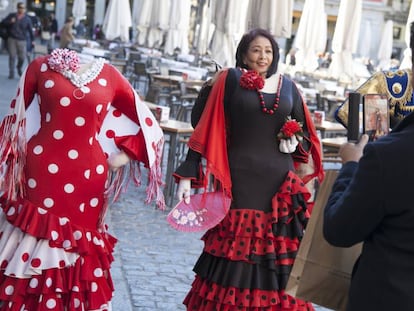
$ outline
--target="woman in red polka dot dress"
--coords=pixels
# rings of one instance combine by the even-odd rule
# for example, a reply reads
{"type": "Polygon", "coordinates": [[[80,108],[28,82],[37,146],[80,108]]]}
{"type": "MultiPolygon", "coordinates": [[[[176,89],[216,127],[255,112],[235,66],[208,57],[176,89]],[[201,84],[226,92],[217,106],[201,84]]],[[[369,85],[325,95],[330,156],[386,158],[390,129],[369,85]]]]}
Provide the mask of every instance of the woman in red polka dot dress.
{"type": "MultiPolygon", "coordinates": [[[[206,176],[213,175],[214,183],[224,196],[222,200],[216,200],[217,196],[206,195],[202,207],[213,212],[224,208],[228,211],[218,224],[213,224],[203,237],[204,249],[194,268],[196,276],[191,289],[184,301],[188,311],[240,311],[313,310],[312,304],[285,294],[285,288],[305,226],[310,215],[309,206],[310,193],[305,184],[316,177],[322,180],[323,172],[321,165],[320,145],[306,105],[295,84],[288,78],[277,72],[279,49],[272,35],[260,28],[243,35],[236,53],[236,68],[226,69],[218,74],[206,101],[198,100],[192,112],[194,132],[190,139],[186,161],[179,166],[174,175],[179,181],[177,197],[191,204],[190,187],[206,186],[206,176]],[[298,173],[304,163],[310,163],[311,170],[299,178],[298,173]],[[200,165],[201,157],[206,160],[205,173],[200,165]]],[[[186,217],[179,217],[186,210],[178,205],[174,212],[181,225],[188,223],[193,226],[203,221],[207,219],[188,213],[186,217]]]]}
{"type": "Polygon", "coordinates": [[[150,111],[141,101],[126,79],[111,65],[100,59],[80,65],[76,52],[65,49],[56,49],[48,56],[38,58],[31,63],[21,78],[16,96],[11,105],[12,111],[1,123],[0,154],[1,158],[0,237],[0,310],[57,310],[61,311],[92,310],[111,310],[111,301],[114,289],[110,273],[113,249],[116,239],[106,232],[104,217],[109,197],[117,196],[130,177],[139,182],[139,167],[141,162],[148,170],[149,182],[147,190],[147,202],[155,200],[160,208],[164,207],[161,186],[160,160],[163,144],[163,133],[150,111]]]}

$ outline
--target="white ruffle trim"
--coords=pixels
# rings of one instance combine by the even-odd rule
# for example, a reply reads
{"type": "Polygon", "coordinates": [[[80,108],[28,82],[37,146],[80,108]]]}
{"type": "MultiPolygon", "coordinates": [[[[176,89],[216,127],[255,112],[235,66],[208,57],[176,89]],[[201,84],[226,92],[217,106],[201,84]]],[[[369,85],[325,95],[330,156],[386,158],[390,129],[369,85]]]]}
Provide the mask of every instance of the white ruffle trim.
{"type": "Polygon", "coordinates": [[[50,247],[48,240],[43,239],[39,239],[20,230],[20,228],[15,227],[7,221],[4,213],[0,210],[0,264],[3,269],[6,264],[5,275],[11,275],[20,278],[30,278],[34,275],[40,275],[43,270],[55,268],[63,268],[74,264],[79,257],[78,253],[67,252],[60,248],[50,247]]]}

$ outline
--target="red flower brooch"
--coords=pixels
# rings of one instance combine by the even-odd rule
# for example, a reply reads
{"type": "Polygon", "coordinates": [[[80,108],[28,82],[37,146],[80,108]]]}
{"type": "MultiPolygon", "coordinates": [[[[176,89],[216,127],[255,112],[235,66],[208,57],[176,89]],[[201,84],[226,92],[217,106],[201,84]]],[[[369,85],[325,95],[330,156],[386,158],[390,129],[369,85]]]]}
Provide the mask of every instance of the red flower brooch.
{"type": "Polygon", "coordinates": [[[277,136],[278,139],[288,139],[295,135],[298,139],[299,140],[301,140],[303,136],[303,132],[302,125],[294,119],[288,119],[282,127],[280,131],[277,136]]]}
{"type": "Polygon", "coordinates": [[[264,81],[263,77],[258,74],[255,70],[246,70],[242,75],[240,79],[240,86],[246,89],[251,90],[258,90],[263,88],[264,86],[264,81]]]}

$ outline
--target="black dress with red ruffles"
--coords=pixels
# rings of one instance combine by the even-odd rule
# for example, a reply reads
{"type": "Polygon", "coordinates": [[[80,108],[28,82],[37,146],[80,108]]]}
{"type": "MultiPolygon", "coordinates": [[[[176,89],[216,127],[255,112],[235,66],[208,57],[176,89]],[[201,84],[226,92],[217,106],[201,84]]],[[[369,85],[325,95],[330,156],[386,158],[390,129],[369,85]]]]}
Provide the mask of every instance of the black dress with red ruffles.
{"type": "MultiPolygon", "coordinates": [[[[224,101],[228,130],[228,154],[232,184],[232,202],[230,210],[221,223],[206,232],[202,238],[204,242],[204,249],[194,268],[196,276],[191,289],[184,301],[187,310],[206,311],[233,311],[313,310],[312,304],[287,295],[284,291],[309,215],[306,202],[309,193],[302,181],[294,172],[294,158],[299,159],[307,156],[309,145],[305,138],[293,155],[279,152],[279,143],[276,137],[288,116],[302,123],[306,137],[307,133],[303,107],[304,102],[294,83],[286,77],[282,78],[280,93],[279,107],[273,115],[266,114],[261,111],[258,92],[239,87],[241,71],[237,69],[230,69],[227,77],[224,101]]],[[[181,164],[174,174],[176,178],[191,177],[195,185],[200,176],[200,155],[190,150],[185,161],[181,164]]],[[[264,93],[266,107],[272,107],[277,95],[264,93]]],[[[200,116],[204,107],[202,103],[194,107],[193,116],[200,116]]]]}

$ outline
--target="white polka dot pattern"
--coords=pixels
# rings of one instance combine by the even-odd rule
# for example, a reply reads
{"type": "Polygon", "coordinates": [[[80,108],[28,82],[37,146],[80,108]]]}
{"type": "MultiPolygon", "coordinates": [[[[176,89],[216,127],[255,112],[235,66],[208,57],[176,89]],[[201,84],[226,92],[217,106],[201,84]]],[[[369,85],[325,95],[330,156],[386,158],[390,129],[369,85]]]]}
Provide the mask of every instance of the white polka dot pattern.
{"type": "Polygon", "coordinates": [[[53,137],[57,140],[59,140],[63,138],[64,134],[62,130],[55,130],[53,133],[53,137]]]}
{"type": "Polygon", "coordinates": [[[79,155],[78,151],[74,149],[70,149],[72,150],[69,150],[68,155],[69,158],[73,160],[77,159],[79,155]]]}
{"type": "Polygon", "coordinates": [[[45,198],[45,200],[43,202],[44,206],[48,208],[52,207],[54,204],[54,203],[53,199],[49,198],[45,198]]]}
{"type": "Polygon", "coordinates": [[[48,169],[49,173],[54,174],[56,174],[57,173],[59,169],[57,165],[53,163],[51,164],[49,164],[48,169]]]}
{"type": "Polygon", "coordinates": [[[48,80],[44,83],[46,84],[44,85],[46,89],[53,88],[55,84],[54,81],[50,80],[48,80]]]}
{"type": "Polygon", "coordinates": [[[6,287],[5,290],[5,294],[8,295],[12,295],[14,292],[14,287],[10,285],[6,287]]]}
{"type": "Polygon", "coordinates": [[[68,97],[62,97],[60,101],[60,104],[64,107],[66,107],[70,105],[70,98],[68,97]]]}
{"type": "MultiPolygon", "coordinates": [[[[42,271],[54,268],[60,269],[60,273],[69,275],[74,270],[83,269],[92,280],[86,285],[74,276],[73,295],[70,300],[71,308],[78,310],[96,310],[109,308],[105,297],[111,297],[111,279],[109,271],[103,269],[100,261],[89,261],[88,255],[111,256],[107,252],[113,250],[113,240],[102,236],[103,230],[85,228],[95,228],[105,202],[104,190],[108,182],[107,171],[107,151],[98,140],[100,133],[114,143],[117,136],[133,137],[140,129],[137,120],[130,120],[122,114],[123,110],[131,111],[136,108],[134,95],[125,79],[113,85],[121,86],[114,91],[112,87],[105,89],[110,83],[102,76],[112,76],[112,71],[105,74],[97,73],[100,78],[93,79],[84,85],[72,85],[63,75],[52,70],[45,62],[37,64],[42,74],[37,73],[36,88],[38,103],[32,106],[40,106],[40,129],[28,138],[25,175],[27,193],[31,199],[29,207],[33,209],[29,215],[37,219],[34,223],[40,228],[30,227],[32,231],[48,229],[41,238],[35,231],[32,237],[38,241],[30,244],[34,246],[17,250],[13,259],[25,264],[19,277],[27,271],[37,276],[25,279],[31,281],[27,284],[28,290],[38,293],[49,289],[51,294],[37,297],[41,310],[67,309],[69,305],[62,306],[61,302],[67,289],[47,273],[42,276],[42,271]],[[101,131],[104,121],[109,116],[120,128],[101,131]],[[44,239],[47,251],[40,250],[35,245],[44,239]],[[83,295],[84,290],[90,291],[91,300],[86,302],[83,295]],[[118,108],[110,110],[112,100],[118,108]],[[117,100],[121,94],[123,101],[117,100]],[[76,269],[68,268],[77,265],[76,269]],[[74,174],[79,177],[73,179],[74,174]],[[104,287],[100,285],[107,282],[104,287]]],[[[7,206],[6,215],[12,219],[24,215],[28,209],[25,204],[7,206]]],[[[3,296],[13,296],[20,295],[21,283],[6,283],[3,287],[3,296]]],[[[2,267],[13,266],[6,261],[1,262],[2,267]]],[[[20,304],[18,310],[24,311],[28,308],[20,304]]],[[[31,85],[27,90],[34,89],[31,85]]]]}
{"type": "Polygon", "coordinates": [[[28,180],[28,184],[29,188],[33,188],[32,189],[36,188],[36,186],[37,184],[35,179],[31,178],[29,179],[28,180]]]}
{"type": "Polygon", "coordinates": [[[74,186],[73,184],[69,184],[69,183],[64,186],[64,191],[67,193],[73,193],[74,191],[74,186]]]}
{"type": "Polygon", "coordinates": [[[48,299],[46,303],[46,307],[49,309],[54,309],[56,306],[56,300],[51,298],[52,299],[48,299]]]}
{"type": "Polygon", "coordinates": [[[77,117],[75,120],[75,124],[78,126],[84,126],[86,122],[85,123],[85,118],[81,117],[77,117]]]}
{"type": "Polygon", "coordinates": [[[98,205],[99,201],[97,198],[94,198],[90,200],[90,203],[91,207],[96,207],[98,205]]]}
{"type": "Polygon", "coordinates": [[[43,147],[41,145],[37,145],[33,150],[33,153],[37,155],[40,155],[43,151],[43,147]]]}

